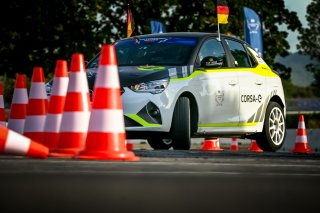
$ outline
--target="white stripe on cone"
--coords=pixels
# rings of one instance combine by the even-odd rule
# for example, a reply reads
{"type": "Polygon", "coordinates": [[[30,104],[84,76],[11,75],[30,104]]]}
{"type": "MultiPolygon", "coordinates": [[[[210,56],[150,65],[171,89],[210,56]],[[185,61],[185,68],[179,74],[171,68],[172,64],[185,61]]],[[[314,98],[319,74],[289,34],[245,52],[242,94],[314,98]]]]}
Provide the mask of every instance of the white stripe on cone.
{"type": "Polygon", "coordinates": [[[65,96],[67,92],[67,90],[69,79],[68,77],[55,77],[54,80],[54,82],[51,93],[51,96],[65,96]]]}
{"type": "Polygon", "coordinates": [[[43,132],[44,124],[45,124],[45,120],[46,116],[44,115],[29,115],[25,122],[24,131],[25,133],[30,132],[43,132]]]}
{"type": "Polygon", "coordinates": [[[91,114],[89,127],[89,131],[106,132],[119,133],[123,133],[125,132],[124,123],[123,119],[119,119],[119,118],[123,118],[123,113],[122,109],[116,110],[112,110],[106,109],[98,110],[96,109],[91,112],[91,114]]]}
{"type": "Polygon", "coordinates": [[[305,129],[306,127],[305,128],[305,123],[303,122],[299,122],[298,124],[298,128],[301,129],[305,129]]]}
{"type": "Polygon", "coordinates": [[[296,136],[295,142],[298,143],[307,143],[307,136],[296,136]]]}
{"type": "Polygon", "coordinates": [[[238,142],[237,141],[233,141],[232,140],[231,145],[233,145],[237,146],[238,144],[238,142]]]}
{"type": "Polygon", "coordinates": [[[28,104],[28,100],[27,89],[23,88],[16,88],[14,91],[12,102],[12,104],[28,104]]]}
{"type": "Polygon", "coordinates": [[[25,123],[25,119],[9,119],[8,124],[8,128],[18,133],[23,134],[25,123]]]}
{"type": "Polygon", "coordinates": [[[13,131],[8,131],[8,134],[4,150],[5,150],[6,153],[11,154],[24,155],[28,152],[30,145],[30,139],[19,134],[13,131]]]}
{"type": "Polygon", "coordinates": [[[99,65],[98,71],[99,75],[99,78],[96,78],[95,84],[95,88],[120,88],[119,82],[119,78],[118,69],[116,65],[99,65]]]}
{"type": "Polygon", "coordinates": [[[4,104],[3,95],[0,95],[0,108],[4,109],[4,104]]]}
{"type": "Polygon", "coordinates": [[[45,83],[43,82],[32,82],[32,87],[31,85],[29,99],[47,99],[47,95],[45,89],[42,88],[45,88],[45,83]]]}
{"type": "Polygon", "coordinates": [[[46,121],[44,129],[44,132],[49,132],[58,133],[60,129],[60,126],[62,118],[62,114],[47,114],[46,121]]]}
{"type": "Polygon", "coordinates": [[[88,130],[88,123],[90,115],[90,112],[84,111],[86,112],[64,112],[63,115],[62,119],[60,132],[87,132],[88,130]]]}
{"type": "Polygon", "coordinates": [[[86,73],[84,72],[70,72],[69,75],[69,79],[68,92],[81,92],[85,91],[85,92],[89,91],[86,77],[86,73]]]}

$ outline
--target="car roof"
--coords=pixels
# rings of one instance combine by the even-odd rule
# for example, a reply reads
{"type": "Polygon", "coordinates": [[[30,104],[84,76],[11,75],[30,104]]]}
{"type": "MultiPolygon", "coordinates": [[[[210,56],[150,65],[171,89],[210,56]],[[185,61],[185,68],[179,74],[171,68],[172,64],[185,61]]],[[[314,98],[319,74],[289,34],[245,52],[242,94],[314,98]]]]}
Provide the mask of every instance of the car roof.
{"type": "MultiPolygon", "coordinates": [[[[138,38],[147,38],[169,37],[173,36],[176,37],[193,37],[199,38],[214,37],[218,37],[218,33],[200,32],[168,32],[166,33],[147,34],[134,36],[129,38],[121,39],[122,40],[138,38]]],[[[220,34],[220,37],[225,38],[229,38],[237,40],[241,42],[246,43],[246,42],[235,37],[226,35],[224,34],[220,34]]]]}

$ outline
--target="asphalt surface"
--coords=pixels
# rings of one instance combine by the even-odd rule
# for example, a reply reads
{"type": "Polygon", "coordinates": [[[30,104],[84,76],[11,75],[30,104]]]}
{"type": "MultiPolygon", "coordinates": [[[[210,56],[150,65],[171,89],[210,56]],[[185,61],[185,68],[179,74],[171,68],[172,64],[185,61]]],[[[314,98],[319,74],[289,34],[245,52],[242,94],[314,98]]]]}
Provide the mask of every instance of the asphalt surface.
{"type": "Polygon", "coordinates": [[[135,154],[140,157],[140,161],[134,162],[100,161],[86,161],[71,159],[63,159],[49,158],[45,160],[31,159],[21,157],[5,156],[0,156],[0,212],[144,212],[158,213],[179,212],[297,212],[318,212],[320,188],[320,154],[266,153],[254,153],[246,151],[231,152],[227,150],[221,151],[173,151],[134,150],[135,154]]]}

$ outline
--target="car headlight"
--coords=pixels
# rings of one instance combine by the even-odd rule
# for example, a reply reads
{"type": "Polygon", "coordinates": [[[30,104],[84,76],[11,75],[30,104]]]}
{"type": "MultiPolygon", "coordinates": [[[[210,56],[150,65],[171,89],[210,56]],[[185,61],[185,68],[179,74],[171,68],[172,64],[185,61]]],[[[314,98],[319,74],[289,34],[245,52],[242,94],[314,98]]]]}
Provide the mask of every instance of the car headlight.
{"type": "Polygon", "coordinates": [[[169,83],[169,79],[160,79],[160,80],[145,82],[129,86],[130,89],[135,92],[146,92],[154,94],[158,94],[164,91],[168,85],[169,83]]]}

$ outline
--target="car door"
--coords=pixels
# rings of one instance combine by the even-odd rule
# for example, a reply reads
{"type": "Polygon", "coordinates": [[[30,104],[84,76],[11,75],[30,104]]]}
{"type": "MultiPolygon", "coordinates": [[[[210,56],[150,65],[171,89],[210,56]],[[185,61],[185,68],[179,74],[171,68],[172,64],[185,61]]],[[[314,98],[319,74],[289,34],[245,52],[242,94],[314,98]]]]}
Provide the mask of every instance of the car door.
{"type": "Polygon", "coordinates": [[[201,90],[200,94],[201,100],[199,106],[199,126],[203,131],[212,132],[218,132],[225,131],[227,127],[237,127],[239,120],[239,86],[237,73],[232,71],[228,65],[226,53],[221,41],[215,38],[212,38],[205,41],[200,48],[198,55],[198,60],[201,64],[206,57],[214,57],[222,66],[212,66],[214,67],[200,65],[204,73],[198,78],[201,82],[201,90]]]}
{"type": "Polygon", "coordinates": [[[265,89],[266,85],[266,78],[264,74],[264,70],[257,66],[258,64],[247,49],[245,45],[237,40],[229,39],[225,39],[228,46],[234,59],[234,64],[235,64],[238,75],[240,92],[239,97],[239,105],[240,103],[239,115],[240,119],[239,124],[240,127],[247,128],[253,127],[263,120],[263,104],[266,99],[265,89]]]}

